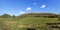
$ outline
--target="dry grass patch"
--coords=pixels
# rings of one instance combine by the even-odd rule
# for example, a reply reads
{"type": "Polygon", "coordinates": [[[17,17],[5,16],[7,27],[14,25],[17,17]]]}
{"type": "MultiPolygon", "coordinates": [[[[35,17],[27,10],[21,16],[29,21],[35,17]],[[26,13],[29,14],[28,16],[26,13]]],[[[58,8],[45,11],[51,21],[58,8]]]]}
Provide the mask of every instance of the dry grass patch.
{"type": "Polygon", "coordinates": [[[34,25],[32,24],[28,24],[30,25],[19,25],[16,27],[21,28],[30,28],[34,25]]]}
{"type": "Polygon", "coordinates": [[[7,25],[16,25],[17,21],[4,21],[3,23],[7,25]]]}

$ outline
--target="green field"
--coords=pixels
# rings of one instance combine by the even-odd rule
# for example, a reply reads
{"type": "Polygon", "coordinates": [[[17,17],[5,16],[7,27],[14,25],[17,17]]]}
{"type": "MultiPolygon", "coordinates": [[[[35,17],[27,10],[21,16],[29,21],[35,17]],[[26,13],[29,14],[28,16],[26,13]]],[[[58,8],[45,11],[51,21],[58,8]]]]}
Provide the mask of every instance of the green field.
{"type": "Polygon", "coordinates": [[[48,18],[36,17],[26,17],[22,18],[0,18],[0,23],[1,21],[0,26],[0,30],[8,29],[11,30],[28,30],[25,28],[33,28],[42,27],[46,25],[45,23],[51,22],[55,22],[59,19],[57,18],[48,18]]]}
{"type": "Polygon", "coordinates": [[[54,22],[58,21],[58,19],[59,15],[48,13],[28,13],[30,14],[25,14],[18,16],[14,16],[16,15],[11,16],[7,14],[3,14],[5,15],[0,16],[0,30],[25,30],[32,29],[40,30],[44,29],[42,30],[47,30],[47,26],[46,23],[56,23],[54,22]]]}

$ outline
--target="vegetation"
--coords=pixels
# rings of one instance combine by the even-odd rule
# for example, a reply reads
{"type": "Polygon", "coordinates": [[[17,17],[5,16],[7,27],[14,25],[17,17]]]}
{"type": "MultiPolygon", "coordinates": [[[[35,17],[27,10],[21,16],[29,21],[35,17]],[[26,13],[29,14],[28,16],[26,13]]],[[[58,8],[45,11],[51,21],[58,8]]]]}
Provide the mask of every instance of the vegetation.
{"type": "Polygon", "coordinates": [[[60,16],[60,15],[49,13],[27,13],[29,14],[24,14],[20,16],[17,17],[27,17],[25,16],[30,17],[40,17],[51,18],[56,18],[60,16]]]}
{"type": "Polygon", "coordinates": [[[57,21],[60,15],[56,14],[48,13],[27,13],[29,14],[25,14],[18,16],[14,16],[16,15],[11,16],[7,14],[5,14],[0,16],[0,30],[27,30],[27,28],[33,28],[37,30],[42,30],[40,29],[47,30],[46,23],[51,22],[52,23],[57,21]]]}
{"type": "Polygon", "coordinates": [[[4,18],[8,18],[11,17],[11,16],[7,14],[4,14],[0,17],[4,18]]]}

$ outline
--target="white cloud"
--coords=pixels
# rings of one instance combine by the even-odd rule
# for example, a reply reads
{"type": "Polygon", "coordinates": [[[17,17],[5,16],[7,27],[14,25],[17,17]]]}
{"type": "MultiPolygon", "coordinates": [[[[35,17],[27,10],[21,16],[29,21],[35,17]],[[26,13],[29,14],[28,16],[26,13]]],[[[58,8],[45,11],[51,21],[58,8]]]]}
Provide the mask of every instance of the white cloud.
{"type": "Polygon", "coordinates": [[[21,11],[20,10],[20,14],[25,14],[27,12],[21,11]]]}
{"type": "Polygon", "coordinates": [[[29,7],[27,7],[26,10],[31,10],[31,8],[29,7]]]}
{"type": "Polygon", "coordinates": [[[47,5],[43,5],[39,8],[45,8],[46,6],[47,5]]]}
{"type": "Polygon", "coordinates": [[[34,2],[34,5],[36,5],[36,2],[34,2]]]}

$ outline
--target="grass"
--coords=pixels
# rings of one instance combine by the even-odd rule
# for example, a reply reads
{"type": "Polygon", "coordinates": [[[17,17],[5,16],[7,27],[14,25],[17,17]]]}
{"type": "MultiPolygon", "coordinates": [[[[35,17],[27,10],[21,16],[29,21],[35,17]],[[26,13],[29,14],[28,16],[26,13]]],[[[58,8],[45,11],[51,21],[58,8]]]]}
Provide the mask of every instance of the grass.
{"type": "MultiPolygon", "coordinates": [[[[2,23],[6,25],[12,30],[26,30],[26,27],[31,27],[35,28],[38,27],[45,26],[45,23],[50,22],[55,22],[59,19],[57,18],[49,18],[37,17],[27,17],[23,18],[0,18],[0,22],[4,22],[2,23]],[[25,28],[24,29],[24,27],[25,27],[25,28]]],[[[1,27],[0,30],[2,30],[1,27]]]]}

